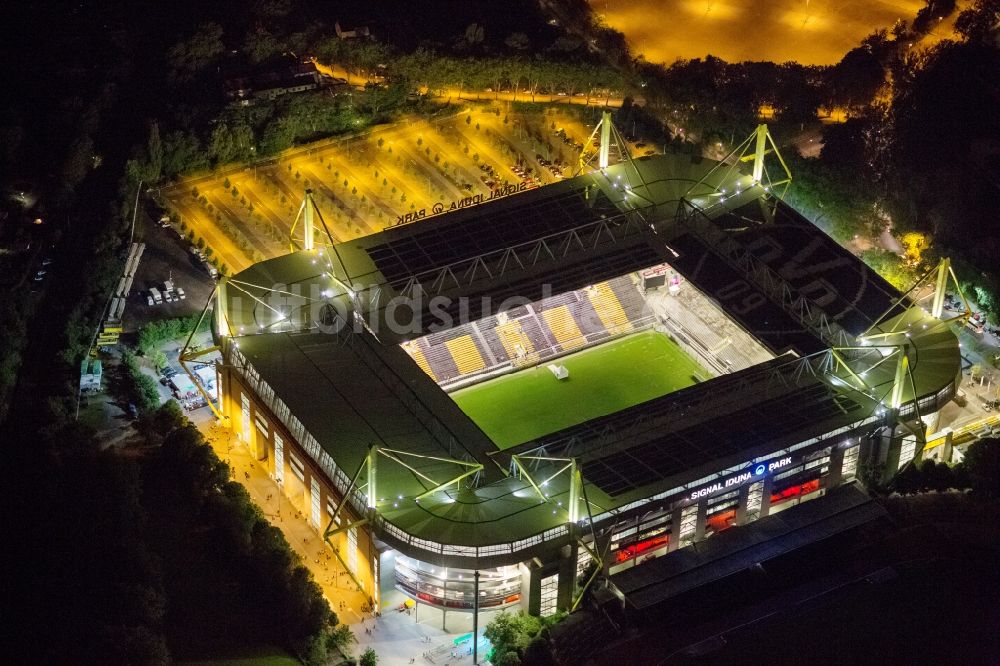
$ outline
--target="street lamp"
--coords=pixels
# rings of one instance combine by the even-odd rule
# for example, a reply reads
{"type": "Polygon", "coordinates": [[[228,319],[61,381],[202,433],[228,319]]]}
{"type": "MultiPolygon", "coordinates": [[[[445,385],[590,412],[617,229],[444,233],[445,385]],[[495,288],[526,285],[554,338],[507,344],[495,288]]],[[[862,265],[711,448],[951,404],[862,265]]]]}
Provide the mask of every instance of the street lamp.
{"type": "Polygon", "coordinates": [[[129,247],[131,247],[133,241],[134,235],[134,229],[137,215],[138,201],[142,188],[143,181],[141,180],[138,182],[135,200],[133,210],[133,215],[131,223],[130,232],[129,247]]]}

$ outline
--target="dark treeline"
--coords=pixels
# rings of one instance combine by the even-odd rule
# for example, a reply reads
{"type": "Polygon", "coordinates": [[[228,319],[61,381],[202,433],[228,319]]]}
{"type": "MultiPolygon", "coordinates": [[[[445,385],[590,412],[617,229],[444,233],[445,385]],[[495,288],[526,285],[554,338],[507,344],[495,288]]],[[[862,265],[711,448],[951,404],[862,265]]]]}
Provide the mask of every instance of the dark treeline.
{"type": "Polygon", "coordinates": [[[192,100],[186,104],[173,103],[150,130],[149,139],[130,169],[137,179],[156,180],[233,162],[245,162],[270,156],[294,145],[388,121],[402,108],[433,111],[416,93],[479,92],[486,100],[490,91],[516,92],[529,102],[537,94],[582,94],[594,101],[623,91],[627,82],[619,71],[604,64],[584,46],[582,39],[564,36],[536,51],[525,33],[512,33],[498,48],[483,41],[483,24],[472,23],[450,46],[427,40],[410,52],[397,45],[372,39],[341,39],[315,27],[306,33],[295,33],[280,39],[273,33],[250,32],[237,50],[228,49],[227,33],[218,23],[204,23],[190,37],[172,46],[167,56],[167,86],[178,100],[192,100]],[[259,99],[247,107],[231,103],[222,94],[226,80],[239,74],[285,68],[310,56],[322,63],[336,65],[372,80],[363,90],[309,91],[270,100],[259,99]]]}
{"type": "Polygon", "coordinates": [[[338,622],[309,573],[298,561],[278,529],[271,526],[194,427],[182,415],[173,401],[144,417],[139,425],[144,446],[138,456],[102,451],[91,433],[71,423],[36,436],[31,454],[18,456],[23,481],[14,484],[18,491],[30,492],[30,507],[11,516],[12,549],[20,566],[4,590],[13,607],[5,637],[8,663],[153,664],[242,650],[247,646],[276,646],[309,663],[323,663],[329,650],[352,639],[349,630],[338,622]]]}
{"type": "Polygon", "coordinates": [[[944,463],[938,463],[933,460],[915,461],[906,466],[891,482],[889,489],[904,495],[932,491],[964,490],[971,489],[975,496],[982,499],[994,501],[1000,499],[1000,438],[984,438],[970,445],[962,462],[952,466],[944,463]]]}

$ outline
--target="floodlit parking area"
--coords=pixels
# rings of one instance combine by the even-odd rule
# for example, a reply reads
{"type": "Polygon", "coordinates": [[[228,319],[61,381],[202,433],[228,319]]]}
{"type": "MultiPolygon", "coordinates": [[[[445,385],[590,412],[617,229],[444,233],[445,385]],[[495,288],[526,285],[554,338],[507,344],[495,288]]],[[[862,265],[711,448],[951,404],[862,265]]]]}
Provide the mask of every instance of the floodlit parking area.
{"type": "MultiPolygon", "coordinates": [[[[589,136],[596,109],[539,106],[537,111],[528,112],[500,103],[468,106],[455,113],[435,119],[408,117],[357,136],[323,141],[293,149],[272,160],[223,170],[216,174],[190,178],[160,192],[179,232],[211,261],[231,275],[260,260],[285,254],[305,189],[311,189],[324,222],[334,241],[340,242],[367,235],[398,223],[409,213],[418,218],[434,214],[436,205],[447,210],[451,203],[511,185],[538,186],[575,174],[583,144],[589,136]]],[[[301,243],[301,225],[295,229],[301,243]]]]}

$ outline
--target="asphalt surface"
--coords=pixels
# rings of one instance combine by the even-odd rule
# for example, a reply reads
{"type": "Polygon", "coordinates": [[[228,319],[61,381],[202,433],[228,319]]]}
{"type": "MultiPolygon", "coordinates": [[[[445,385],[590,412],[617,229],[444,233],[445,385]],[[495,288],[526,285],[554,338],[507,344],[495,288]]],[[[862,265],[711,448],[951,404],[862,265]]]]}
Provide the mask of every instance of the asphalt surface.
{"type": "Polygon", "coordinates": [[[171,228],[162,228],[144,212],[137,221],[135,240],[147,244],[137,269],[123,319],[125,332],[133,333],[150,320],[186,316],[201,312],[214,290],[215,283],[198,259],[188,251],[190,245],[171,228]],[[155,287],[162,290],[163,282],[172,278],[176,287],[184,289],[186,296],[184,300],[149,306],[146,297],[149,287],[155,287]]]}

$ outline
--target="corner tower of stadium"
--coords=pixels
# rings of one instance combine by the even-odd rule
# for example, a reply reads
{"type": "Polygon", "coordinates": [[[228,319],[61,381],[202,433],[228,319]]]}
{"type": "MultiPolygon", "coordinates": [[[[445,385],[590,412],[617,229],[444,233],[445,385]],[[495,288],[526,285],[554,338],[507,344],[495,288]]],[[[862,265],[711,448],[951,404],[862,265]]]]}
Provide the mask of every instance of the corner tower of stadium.
{"type": "Polygon", "coordinates": [[[464,611],[515,606],[541,616],[573,607],[592,570],[612,575],[689,545],[863,479],[890,476],[920,452],[928,422],[955,394],[960,377],[959,345],[948,323],[897,291],[778,198],[756,162],[736,159],[720,162],[669,154],[622,161],[565,180],[339,243],[306,240],[305,249],[259,263],[220,283],[215,299],[214,334],[221,352],[219,410],[315,530],[328,541],[357,586],[377,605],[388,592],[444,609],[464,611]]]}

